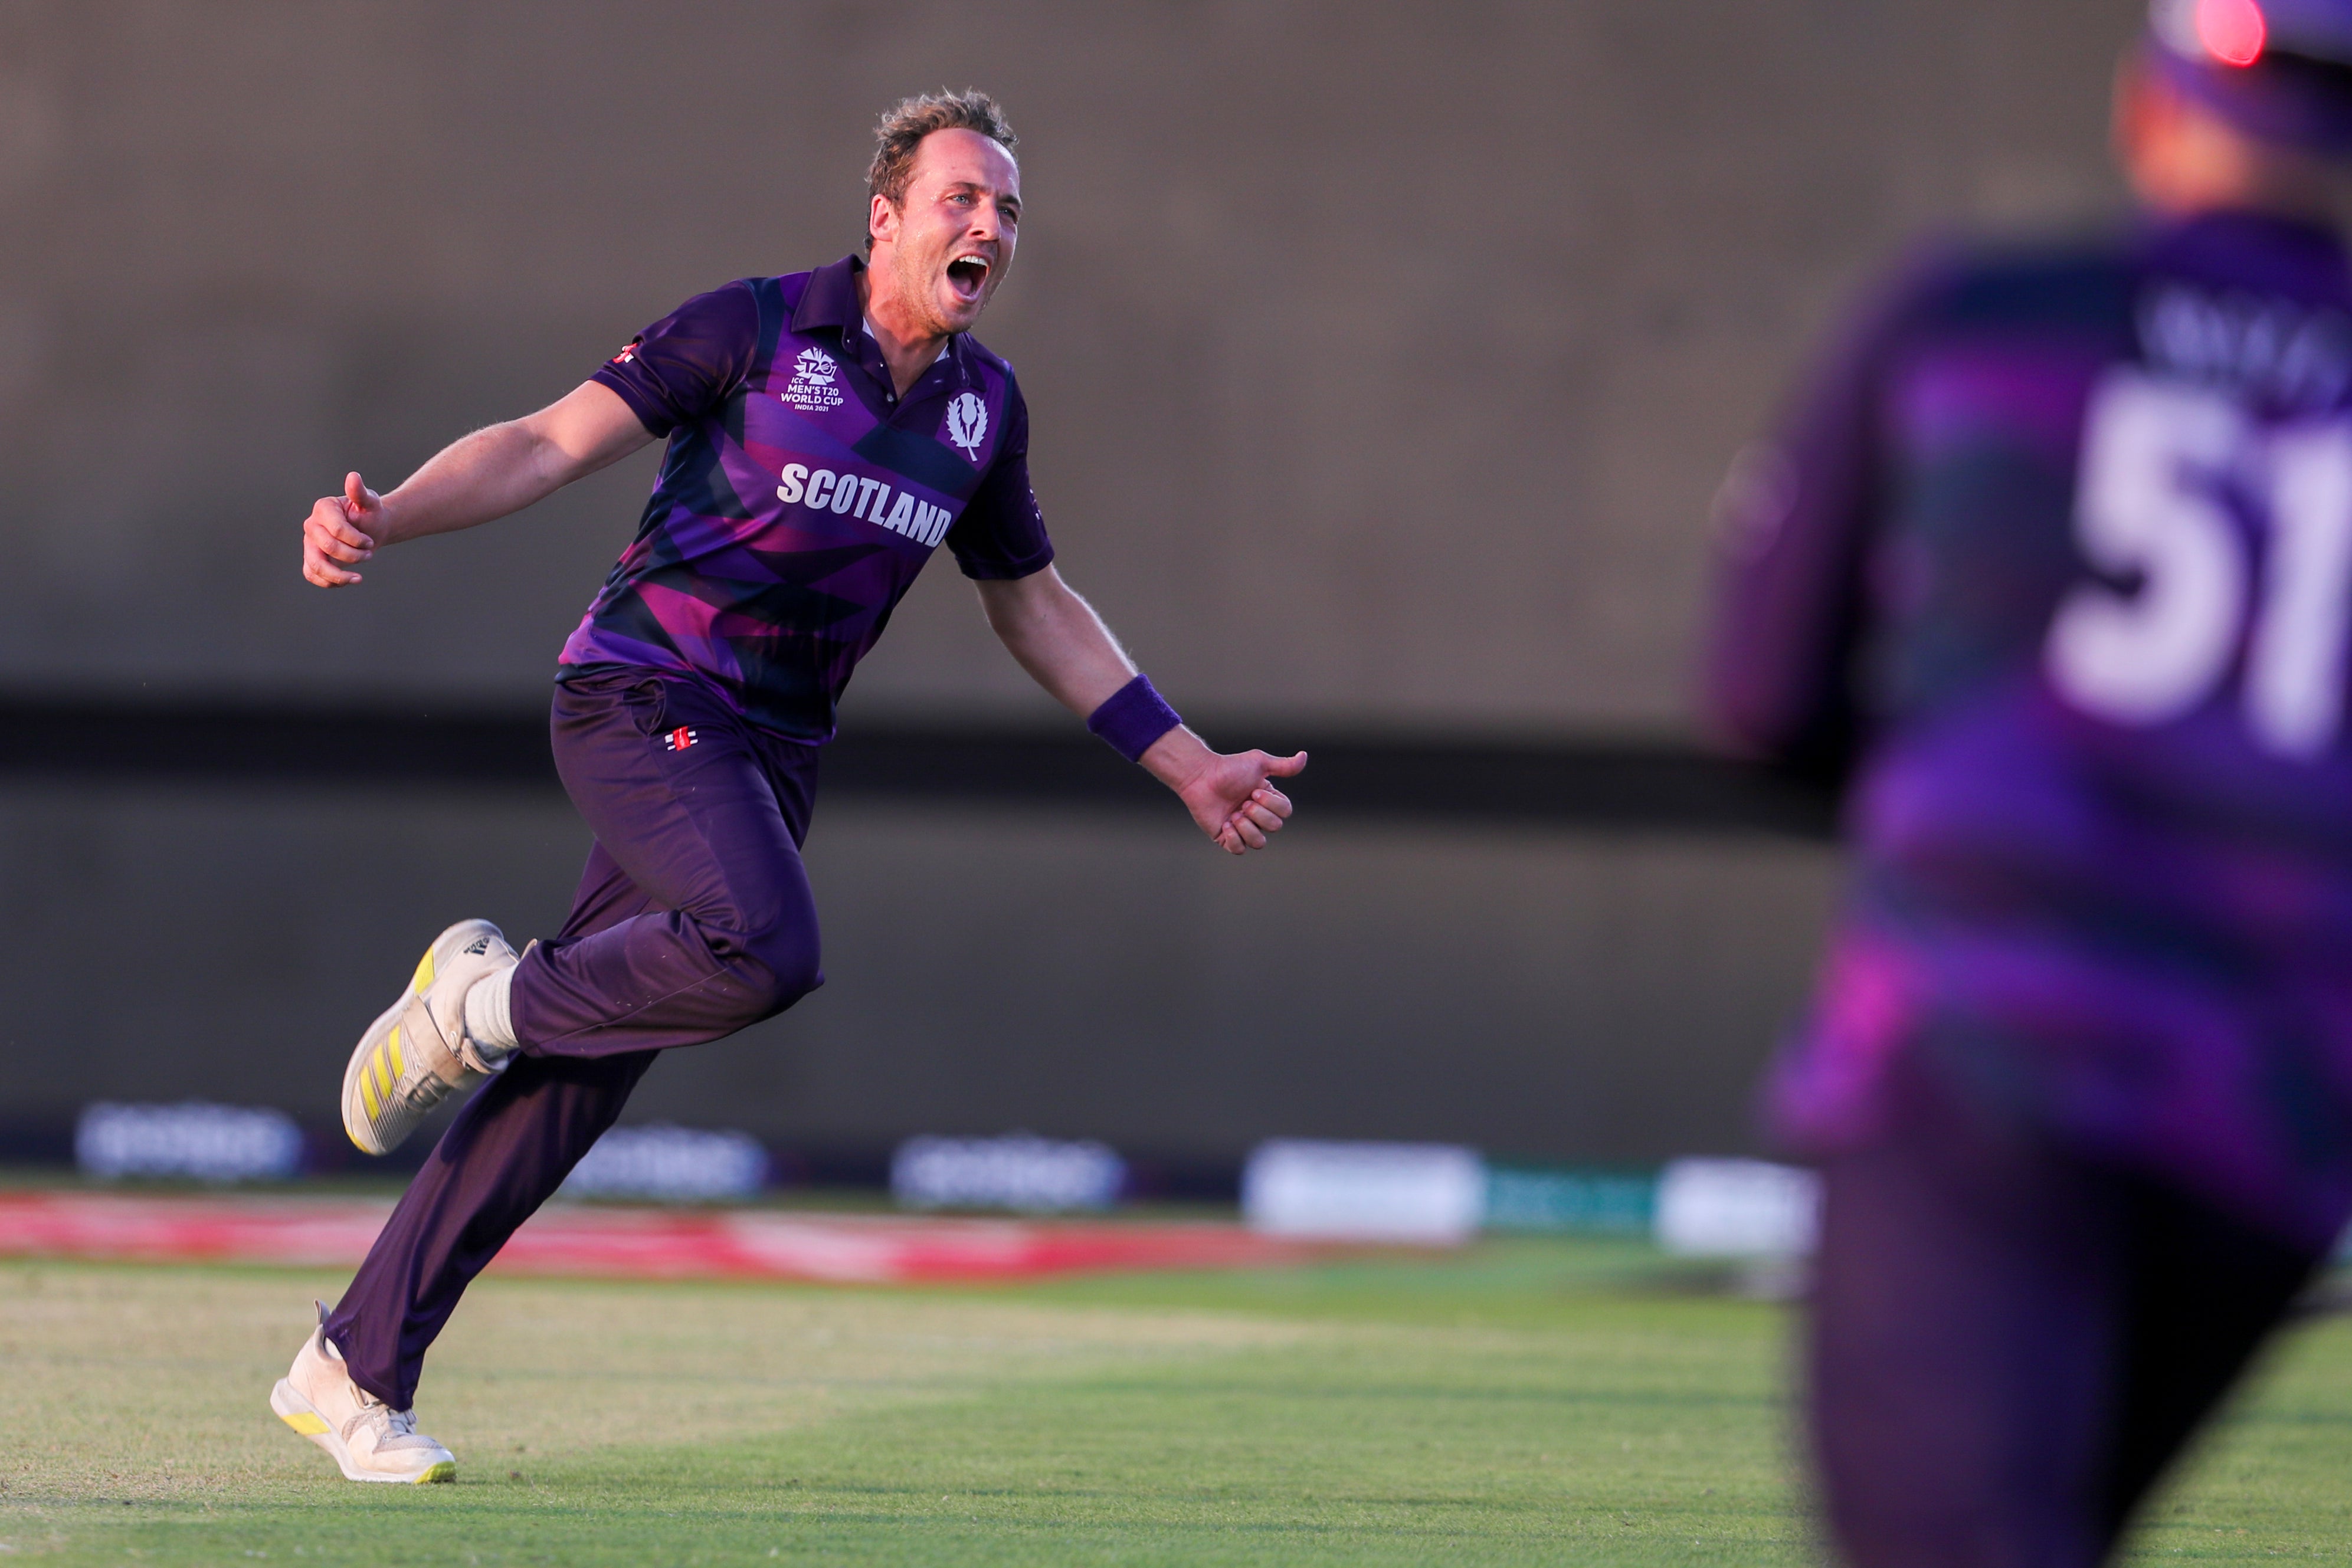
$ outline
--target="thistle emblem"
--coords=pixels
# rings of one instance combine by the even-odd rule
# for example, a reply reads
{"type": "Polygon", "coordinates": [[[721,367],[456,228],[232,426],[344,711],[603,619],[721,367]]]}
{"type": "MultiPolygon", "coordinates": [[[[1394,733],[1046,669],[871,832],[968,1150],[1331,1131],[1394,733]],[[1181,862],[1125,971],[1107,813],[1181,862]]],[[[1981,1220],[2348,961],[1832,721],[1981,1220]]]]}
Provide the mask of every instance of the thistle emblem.
{"type": "Polygon", "coordinates": [[[949,439],[976,460],[979,447],[987,431],[988,416],[984,402],[976,394],[968,392],[959,395],[949,403],[946,414],[946,427],[949,439]]]}

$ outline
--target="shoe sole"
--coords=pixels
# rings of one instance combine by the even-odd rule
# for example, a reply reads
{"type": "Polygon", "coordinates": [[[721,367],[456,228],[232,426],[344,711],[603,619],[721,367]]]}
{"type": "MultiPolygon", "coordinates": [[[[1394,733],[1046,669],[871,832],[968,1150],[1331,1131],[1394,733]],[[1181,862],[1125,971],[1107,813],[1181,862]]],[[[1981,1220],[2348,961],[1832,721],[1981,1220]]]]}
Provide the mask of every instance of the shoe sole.
{"type": "MultiPolygon", "coordinates": [[[[369,1026],[347,1063],[340,1104],[347,1137],[363,1153],[379,1156],[392,1152],[415,1130],[415,1121],[389,1141],[378,1135],[374,1124],[378,1113],[367,1111],[367,1098],[372,1092],[386,1099],[404,1071],[405,1061],[402,1045],[394,1032],[411,1002],[430,988],[437,971],[436,955],[457,936],[486,931],[503,943],[496,926],[486,921],[469,918],[446,928],[428,946],[399,998],[369,1026]]],[[[406,1049],[416,1049],[416,1041],[409,1040],[406,1049]]]]}
{"type": "Polygon", "coordinates": [[[422,1484],[454,1481],[457,1469],[454,1459],[437,1462],[413,1475],[373,1473],[355,1469],[341,1437],[287,1379],[281,1378],[275,1385],[269,1401],[272,1411],[292,1430],[320,1447],[335,1460],[342,1475],[351,1481],[366,1483],[422,1484]]]}

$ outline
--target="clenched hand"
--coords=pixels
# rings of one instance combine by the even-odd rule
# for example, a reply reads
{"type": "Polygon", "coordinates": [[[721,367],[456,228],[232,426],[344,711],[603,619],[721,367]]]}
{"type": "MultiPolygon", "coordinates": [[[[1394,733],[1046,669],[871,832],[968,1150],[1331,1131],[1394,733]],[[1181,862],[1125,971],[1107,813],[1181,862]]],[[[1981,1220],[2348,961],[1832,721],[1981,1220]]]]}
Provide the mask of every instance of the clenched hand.
{"type": "Polygon", "coordinates": [[[303,575],[310,582],[328,589],[360,582],[363,577],[342,564],[365,561],[372,557],[381,532],[383,507],[381,496],[364,486],[360,473],[348,473],[343,495],[319,498],[303,524],[303,575]]]}
{"type": "Polygon", "coordinates": [[[1193,774],[1175,787],[1200,828],[1221,848],[1236,856],[1266,847],[1268,835],[1279,831],[1293,810],[1292,801],[1271,780],[1297,775],[1306,768],[1308,757],[1303,751],[1284,758],[1255,750],[1234,754],[1211,753],[1193,774]]]}

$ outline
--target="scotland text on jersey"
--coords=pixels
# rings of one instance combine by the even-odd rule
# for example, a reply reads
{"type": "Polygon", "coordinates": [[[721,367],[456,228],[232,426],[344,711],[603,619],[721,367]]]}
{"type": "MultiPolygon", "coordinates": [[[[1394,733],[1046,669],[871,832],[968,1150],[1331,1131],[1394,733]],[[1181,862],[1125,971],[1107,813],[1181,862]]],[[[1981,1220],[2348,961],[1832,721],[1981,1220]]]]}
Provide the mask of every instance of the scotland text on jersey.
{"type": "Polygon", "coordinates": [[[782,468],[775,496],[787,504],[804,502],[812,511],[829,511],[870,521],[928,546],[936,546],[943,537],[955,514],[900,491],[893,503],[891,485],[872,477],[793,464],[782,468]]]}

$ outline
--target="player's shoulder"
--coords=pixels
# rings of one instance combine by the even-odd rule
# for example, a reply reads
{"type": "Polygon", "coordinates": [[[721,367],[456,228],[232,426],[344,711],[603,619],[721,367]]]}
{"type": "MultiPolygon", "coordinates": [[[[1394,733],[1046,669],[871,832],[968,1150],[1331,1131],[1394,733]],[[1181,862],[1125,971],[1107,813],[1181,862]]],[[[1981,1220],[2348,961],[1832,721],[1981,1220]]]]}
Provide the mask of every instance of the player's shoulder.
{"type": "Polygon", "coordinates": [[[689,298],[677,313],[751,325],[763,319],[791,318],[800,306],[817,273],[814,269],[787,274],[750,276],[730,280],[689,298]]]}
{"type": "Polygon", "coordinates": [[[2094,330],[2127,326],[2145,258],[2128,235],[2096,234],[1994,239],[1972,235],[1936,235],[1916,243],[1894,273],[1886,292],[1888,313],[1907,327],[1930,330],[2042,330],[2068,327],[2094,330]]]}
{"type": "Polygon", "coordinates": [[[1003,410],[1007,417],[1024,427],[1027,416],[1025,401],[1012,363],[967,332],[953,339],[953,350],[967,387],[1003,410]]]}
{"type": "Polygon", "coordinates": [[[731,281],[691,296],[672,311],[657,329],[667,336],[687,331],[700,339],[754,334],[763,311],[761,285],[775,283],[776,279],[745,278],[731,281]]]}
{"type": "Polygon", "coordinates": [[[814,272],[740,277],[694,297],[680,308],[671,320],[694,339],[740,358],[745,366],[754,369],[794,331],[793,323],[814,272]]]}
{"type": "Polygon", "coordinates": [[[1015,371],[1010,361],[989,349],[968,331],[957,339],[958,350],[966,368],[1010,389],[1016,384],[1015,371]]]}
{"type": "Polygon", "coordinates": [[[772,304],[788,317],[797,309],[816,276],[816,269],[812,268],[786,274],[747,277],[737,280],[728,287],[742,288],[748,298],[762,304],[772,304]]]}

